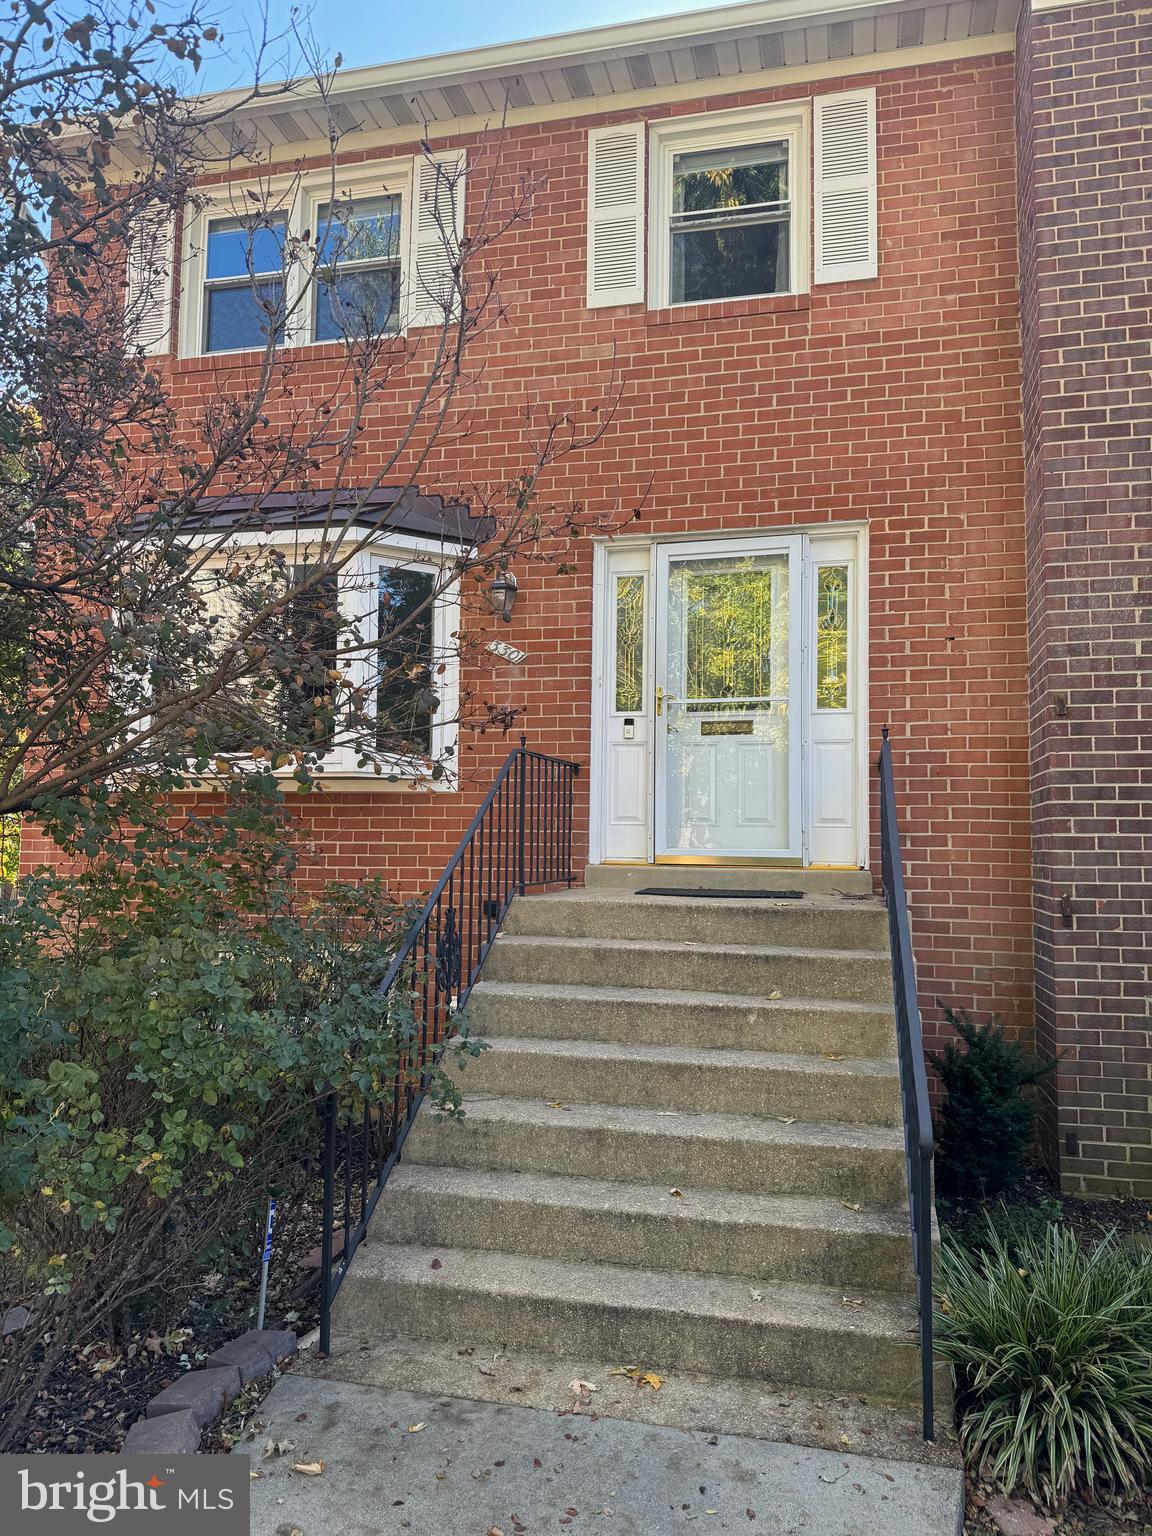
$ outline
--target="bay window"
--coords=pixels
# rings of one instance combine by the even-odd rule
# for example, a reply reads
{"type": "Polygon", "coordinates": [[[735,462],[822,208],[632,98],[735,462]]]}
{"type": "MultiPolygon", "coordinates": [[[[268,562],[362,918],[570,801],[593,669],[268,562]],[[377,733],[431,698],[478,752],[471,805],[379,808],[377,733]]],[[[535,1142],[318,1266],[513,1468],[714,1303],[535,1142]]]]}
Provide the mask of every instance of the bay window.
{"type": "Polygon", "coordinates": [[[366,542],[337,572],[326,567],[342,558],[331,551],[319,571],[305,542],[241,534],[227,555],[214,552],[199,581],[215,640],[200,666],[209,671],[226,643],[248,628],[245,615],[260,612],[277,590],[292,590],[292,597],[248,637],[277,660],[265,671],[230,684],[206,702],[200,722],[206,754],[242,761],[310,747],[316,753],[323,778],[370,780],[380,783],[427,778],[445,787],[454,783],[458,674],[459,591],[441,546],[434,548],[417,537],[393,534],[380,543],[366,542]],[[353,719],[347,700],[357,699],[353,719]]]}

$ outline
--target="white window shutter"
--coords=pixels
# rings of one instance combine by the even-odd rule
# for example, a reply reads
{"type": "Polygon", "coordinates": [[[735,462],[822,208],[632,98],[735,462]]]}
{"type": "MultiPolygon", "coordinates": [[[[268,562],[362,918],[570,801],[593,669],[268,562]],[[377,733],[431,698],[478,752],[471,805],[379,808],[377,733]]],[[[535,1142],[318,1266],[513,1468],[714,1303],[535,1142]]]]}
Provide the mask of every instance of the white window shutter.
{"type": "Polygon", "coordinates": [[[407,276],[407,325],[412,326],[442,325],[458,311],[453,269],[460,259],[460,244],[464,235],[466,160],[463,150],[434,156],[422,155],[414,162],[409,265],[407,276]]]}
{"type": "Polygon", "coordinates": [[[875,88],[815,97],[814,161],[815,165],[815,282],[824,283],[877,277],[878,267],[877,228],[876,100],[875,88]]]}
{"type": "Polygon", "coordinates": [[[587,302],[591,308],[644,302],[644,239],[645,221],[644,194],[645,124],[639,123],[592,129],[589,135],[587,302]]]}
{"type": "Polygon", "coordinates": [[[126,346],[130,352],[142,355],[172,352],[172,317],[175,219],[171,209],[161,203],[151,203],[140,209],[133,219],[126,252],[124,321],[126,346]]]}

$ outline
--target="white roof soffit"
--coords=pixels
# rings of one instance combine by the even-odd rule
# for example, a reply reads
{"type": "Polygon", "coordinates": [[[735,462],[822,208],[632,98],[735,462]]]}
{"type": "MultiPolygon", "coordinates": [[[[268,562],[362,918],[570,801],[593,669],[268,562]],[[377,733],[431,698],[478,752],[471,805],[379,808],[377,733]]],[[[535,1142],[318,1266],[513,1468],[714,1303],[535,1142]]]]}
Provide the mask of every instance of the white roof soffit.
{"type": "MultiPolygon", "coordinates": [[[[912,64],[929,57],[968,56],[1010,48],[1021,0],[760,0],[743,4],[351,70],[337,75],[327,106],[347,147],[409,140],[423,132],[496,126],[505,115],[510,122],[570,116],[771,84],[779,80],[857,72],[877,65],[912,64]]],[[[261,151],[285,158],[328,148],[330,126],[314,83],[303,79],[281,94],[242,106],[234,123],[257,135],[261,151]]],[[[201,98],[213,115],[245,98],[241,90],[201,98]]],[[[216,132],[222,153],[228,150],[223,133],[216,132]]]]}

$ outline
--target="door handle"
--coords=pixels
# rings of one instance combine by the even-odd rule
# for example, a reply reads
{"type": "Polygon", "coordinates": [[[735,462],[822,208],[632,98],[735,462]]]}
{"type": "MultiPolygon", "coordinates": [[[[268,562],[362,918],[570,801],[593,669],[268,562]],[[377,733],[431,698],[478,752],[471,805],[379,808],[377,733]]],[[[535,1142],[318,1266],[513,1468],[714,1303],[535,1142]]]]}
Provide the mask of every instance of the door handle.
{"type": "Polygon", "coordinates": [[[661,716],[664,711],[664,704],[666,701],[671,702],[675,700],[675,695],[667,694],[662,687],[657,686],[655,693],[656,716],[661,716]]]}

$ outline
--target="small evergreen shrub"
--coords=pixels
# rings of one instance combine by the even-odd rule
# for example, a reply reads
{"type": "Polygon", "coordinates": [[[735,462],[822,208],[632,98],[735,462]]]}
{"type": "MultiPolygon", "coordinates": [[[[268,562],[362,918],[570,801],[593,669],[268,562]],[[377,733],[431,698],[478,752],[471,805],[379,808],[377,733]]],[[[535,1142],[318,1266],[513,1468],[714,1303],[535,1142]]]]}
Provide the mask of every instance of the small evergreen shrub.
{"type": "Polygon", "coordinates": [[[964,1010],[944,1008],[944,1016],[960,1037],[963,1046],[951,1041],[941,1053],[931,1053],[929,1058],[947,1093],[938,1116],[937,1178],[942,1194],[986,1199],[1008,1190],[1021,1178],[1035,1129],[1035,1105],[1021,1090],[1040,1081],[1052,1068],[1007,1038],[995,1018],[978,1025],[964,1010]]]}
{"type": "Polygon", "coordinates": [[[972,1472],[1006,1490],[1023,1489],[1051,1506],[1077,1489],[1101,1488],[1129,1492],[1146,1485],[1152,1470],[1152,1259],[1133,1259],[1111,1234],[1096,1246],[1084,1246],[1074,1232],[1052,1224],[1041,1234],[1019,1238],[1014,1250],[990,1227],[985,1250],[975,1254],[946,1234],[941,1251],[937,1350],[955,1370],[961,1443],[972,1472]]]}

